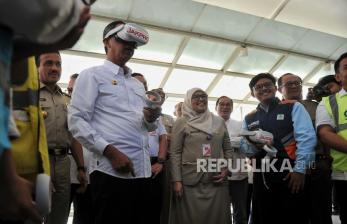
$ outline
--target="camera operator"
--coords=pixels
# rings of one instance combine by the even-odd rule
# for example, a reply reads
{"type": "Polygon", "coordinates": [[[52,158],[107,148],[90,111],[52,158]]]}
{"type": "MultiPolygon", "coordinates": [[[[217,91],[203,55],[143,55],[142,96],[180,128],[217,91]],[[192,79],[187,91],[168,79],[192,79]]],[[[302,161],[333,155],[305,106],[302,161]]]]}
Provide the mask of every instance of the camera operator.
{"type": "Polygon", "coordinates": [[[335,79],[335,75],[329,75],[322,77],[319,81],[313,88],[309,88],[309,91],[307,96],[307,100],[314,100],[318,102],[319,102],[323,99],[322,98],[338,92],[340,91],[341,87],[340,82],[339,82],[335,79]]]}

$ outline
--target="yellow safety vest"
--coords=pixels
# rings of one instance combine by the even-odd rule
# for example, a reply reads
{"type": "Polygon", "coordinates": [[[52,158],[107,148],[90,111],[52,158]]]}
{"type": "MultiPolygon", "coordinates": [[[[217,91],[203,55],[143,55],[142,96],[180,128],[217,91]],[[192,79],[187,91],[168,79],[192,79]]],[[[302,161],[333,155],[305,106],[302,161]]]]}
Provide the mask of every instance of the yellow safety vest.
{"type": "Polygon", "coordinates": [[[38,173],[44,173],[50,175],[50,169],[46,134],[44,121],[41,109],[39,106],[39,79],[34,57],[29,57],[27,63],[27,78],[24,84],[17,86],[12,86],[13,92],[12,100],[13,104],[13,113],[17,127],[20,133],[20,137],[12,141],[12,151],[17,171],[20,175],[33,181],[38,173]]]}
{"type": "MultiPolygon", "coordinates": [[[[335,129],[337,134],[346,140],[347,140],[347,95],[342,96],[341,97],[339,93],[332,95],[323,98],[323,102],[328,113],[333,120],[334,120],[336,127],[335,129]]],[[[346,172],[347,170],[347,153],[340,152],[336,150],[332,149],[331,150],[331,155],[333,158],[333,170],[336,171],[341,171],[346,172]]]]}

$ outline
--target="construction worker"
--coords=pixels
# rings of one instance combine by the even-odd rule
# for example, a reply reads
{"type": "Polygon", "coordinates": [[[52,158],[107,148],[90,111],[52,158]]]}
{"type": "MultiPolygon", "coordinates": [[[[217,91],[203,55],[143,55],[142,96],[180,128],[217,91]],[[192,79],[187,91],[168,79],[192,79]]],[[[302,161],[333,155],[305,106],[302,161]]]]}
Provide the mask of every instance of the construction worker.
{"type": "Polygon", "coordinates": [[[347,195],[346,191],[347,185],[347,52],[340,56],[334,65],[336,80],[341,83],[342,89],[337,93],[323,98],[320,104],[318,105],[316,115],[316,124],[318,135],[323,143],[327,146],[331,148],[330,153],[333,158],[332,169],[333,169],[332,176],[336,191],[336,199],[340,207],[340,216],[341,224],[347,224],[347,195]]]}

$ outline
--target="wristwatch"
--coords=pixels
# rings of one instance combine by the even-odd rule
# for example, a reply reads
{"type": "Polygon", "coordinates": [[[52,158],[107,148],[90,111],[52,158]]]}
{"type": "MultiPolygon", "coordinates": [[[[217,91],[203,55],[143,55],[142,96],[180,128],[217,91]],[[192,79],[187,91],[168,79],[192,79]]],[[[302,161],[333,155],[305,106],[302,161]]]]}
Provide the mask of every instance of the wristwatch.
{"type": "Polygon", "coordinates": [[[157,163],[159,164],[163,164],[161,165],[165,164],[166,160],[167,159],[159,158],[158,157],[157,163]]]}

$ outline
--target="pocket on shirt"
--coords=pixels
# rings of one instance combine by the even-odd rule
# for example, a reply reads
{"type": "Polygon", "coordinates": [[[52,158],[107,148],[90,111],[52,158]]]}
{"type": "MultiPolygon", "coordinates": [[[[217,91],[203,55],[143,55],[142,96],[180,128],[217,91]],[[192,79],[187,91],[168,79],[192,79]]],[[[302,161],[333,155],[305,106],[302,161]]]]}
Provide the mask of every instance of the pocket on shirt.
{"type": "Polygon", "coordinates": [[[145,93],[143,89],[141,88],[136,88],[132,87],[132,89],[135,94],[135,101],[136,105],[141,105],[141,108],[145,103],[145,93]]]}
{"type": "Polygon", "coordinates": [[[113,95],[117,93],[118,91],[117,92],[118,87],[114,85],[112,85],[102,84],[99,89],[99,92],[103,95],[113,95]]]}
{"type": "Polygon", "coordinates": [[[102,84],[101,86],[100,84],[99,90],[100,96],[99,96],[104,105],[111,106],[113,107],[115,102],[120,103],[121,99],[120,95],[122,94],[121,88],[119,86],[113,85],[102,84]]]}
{"type": "Polygon", "coordinates": [[[138,88],[134,88],[133,86],[132,90],[136,93],[135,94],[141,97],[143,97],[145,93],[143,90],[144,89],[138,88]]]}
{"type": "Polygon", "coordinates": [[[47,111],[51,109],[52,108],[52,104],[51,104],[47,102],[40,102],[40,106],[43,111],[47,111]]]}

